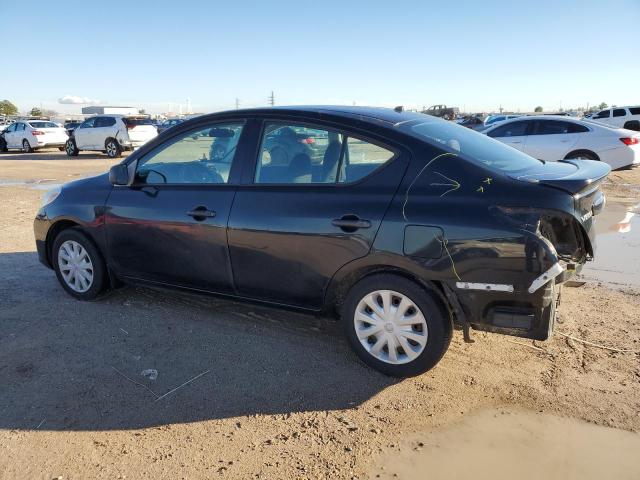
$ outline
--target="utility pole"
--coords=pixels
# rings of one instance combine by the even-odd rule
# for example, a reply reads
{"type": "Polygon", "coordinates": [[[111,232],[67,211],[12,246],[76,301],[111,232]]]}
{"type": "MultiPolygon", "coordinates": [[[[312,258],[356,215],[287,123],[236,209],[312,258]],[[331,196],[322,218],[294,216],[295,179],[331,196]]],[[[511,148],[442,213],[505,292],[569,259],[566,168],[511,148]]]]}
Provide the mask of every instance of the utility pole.
{"type": "Polygon", "coordinates": [[[237,111],[239,109],[239,105],[240,103],[238,98],[235,98],[235,107],[237,111]]]}
{"type": "Polygon", "coordinates": [[[271,91],[271,94],[268,99],[268,102],[270,106],[274,106],[275,104],[275,100],[274,93],[275,92],[271,91]]]}

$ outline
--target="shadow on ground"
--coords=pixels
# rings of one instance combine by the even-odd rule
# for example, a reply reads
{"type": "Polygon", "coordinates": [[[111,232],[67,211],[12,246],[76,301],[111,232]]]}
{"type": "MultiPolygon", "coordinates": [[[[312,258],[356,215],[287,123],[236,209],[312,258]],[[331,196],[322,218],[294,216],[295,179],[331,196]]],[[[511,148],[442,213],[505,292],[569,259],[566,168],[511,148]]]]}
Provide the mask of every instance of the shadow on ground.
{"type": "Polygon", "coordinates": [[[95,302],[79,302],[68,296],[57,283],[54,273],[39,264],[35,252],[0,254],[0,386],[0,429],[90,430],[127,429],[257,414],[284,414],[293,412],[349,408],[360,404],[391,384],[392,380],[364,367],[351,352],[341,333],[339,324],[334,321],[213,298],[129,287],[122,288],[95,302]],[[161,399],[156,399],[205,371],[209,372],[161,399]],[[148,369],[158,370],[154,382],[140,373],[148,369]]]}
{"type": "MultiPolygon", "coordinates": [[[[27,160],[31,161],[36,160],[90,160],[94,159],[99,160],[112,160],[105,154],[97,152],[81,152],[77,157],[70,157],[56,149],[52,149],[48,150],[38,150],[31,153],[25,153],[13,150],[5,152],[0,152],[0,161],[14,160],[27,160]]],[[[123,156],[126,156],[126,152],[123,156]]]]}

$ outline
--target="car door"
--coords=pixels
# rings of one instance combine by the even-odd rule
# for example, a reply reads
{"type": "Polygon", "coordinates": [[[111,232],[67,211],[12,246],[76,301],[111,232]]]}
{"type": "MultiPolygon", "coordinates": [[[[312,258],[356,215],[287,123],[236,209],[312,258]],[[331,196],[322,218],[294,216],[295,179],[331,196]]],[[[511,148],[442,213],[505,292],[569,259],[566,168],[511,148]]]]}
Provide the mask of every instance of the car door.
{"type": "Polygon", "coordinates": [[[536,158],[547,161],[554,161],[563,159],[568,152],[572,151],[582,133],[590,131],[587,128],[581,125],[565,121],[548,119],[541,119],[536,121],[527,139],[526,146],[526,153],[536,158]]]}
{"type": "Polygon", "coordinates": [[[501,124],[486,134],[491,137],[526,153],[526,146],[528,133],[533,121],[529,120],[521,120],[517,121],[513,121],[501,124]]]}
{"type": "Polygon", "coordinates": [[[14,123],[8,127],[5,131],[4,134],[4,138],[8,148],[16,148],[15,141],[15,132],[17,125],[18,124],[14,123]]]}
{"type": "Polygon", "coordinates": [[[240,140],[244,130],[243,122],[239,120],[225,123],[206,123],[170,137],[160,145],[142,156],[134,156],[129,166],[136,171],[132,186],[114,186],[107,202],[105,220],[109,263],[117,274],[128,278],[222,293],[233,293],[233,286],[227,244],[226,227],[237,183],[239,159],[244,154],[240,140]]]}
{"type": "Polygon", "coordinates": [[[93,138],[93,130],[96,119],[96,117],[93,117],[86,120],[79,125],[74,131],[74,137],[77,148],[81,150],[84,149],[94,149],[93,138]]]}
{"type": "Polygon", "coordinates": [[[269,120],[264,123],[261,134],[255,138],[257,159],[238,188],[229,220],[228,239],[235,286],[240,296],[311,309],[320,309],[329,280],[343,265],[368,254],[386,210],[398,186],[409,160],[409,154],[400,147],[377,139],[364,138],[346,131],[311,123],[269,120]],[[282,130],[293,130],[298,142],[281,142],[282,130]],[[287,150],[283,154],[270,156],[274,145],[287,150]]]}
{"type": "Polygon", "coordinates": [[[104,116],[100,117],[96,117],[95,122],[91,131],[91,141],[93,146],[98,149],[105,149],[105,142],[107,138],[113,135],[113,127],[116,123],[116,119],[113,117],[104,116]]]}

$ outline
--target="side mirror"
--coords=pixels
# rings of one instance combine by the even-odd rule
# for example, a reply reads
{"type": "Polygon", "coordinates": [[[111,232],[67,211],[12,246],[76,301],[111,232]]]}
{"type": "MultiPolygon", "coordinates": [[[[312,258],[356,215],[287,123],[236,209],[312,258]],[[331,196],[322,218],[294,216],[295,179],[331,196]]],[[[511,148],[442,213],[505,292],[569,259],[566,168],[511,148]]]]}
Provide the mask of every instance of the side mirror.
{"type": "Polygon", "coordinates": [[[125,186],[129,184],[129,172],[127,164],[119,164],[112,167],[109,172],[109,180],[112,185],[116,185],[125,186]]]}

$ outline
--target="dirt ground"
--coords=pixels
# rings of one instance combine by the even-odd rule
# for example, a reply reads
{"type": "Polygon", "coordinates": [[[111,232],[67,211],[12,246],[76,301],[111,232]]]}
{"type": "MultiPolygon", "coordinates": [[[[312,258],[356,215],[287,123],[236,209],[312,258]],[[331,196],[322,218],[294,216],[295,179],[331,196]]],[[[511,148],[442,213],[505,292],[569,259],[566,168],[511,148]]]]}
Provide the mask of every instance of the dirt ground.
{"type": "MultiPolygon", "coordinates": [[[[407,439],[431,435],[485,408],[513,408],[565,417],[632,432],[640,433],[640,355],[595,348],[557,334],[548,342],[536,342],[474,331],[475,344],[464,343],[458,331],[444,360],[429,374],[397,382],[364,366],[350,350],[335,321],[206,297],[125,287],[96,302],[80,303],[63,292],[53,272],[38,264],[31,225],[43,191],[38,181],[61,182],[106,169],[114,162],[101,155],[83,155],[74,160],[56,153],[0,154],[0,180],[13,185],[0,186],[0,479],[160,478],[315,479],[394,478],[393,464],[383,461],[389,454],[416,455],[407,439]],[[140,374],[149,369],[157,371],[157,379],[140,374]]],[[[597,282],[588,282],[584,287],[564,289],[557,331],[599,344],[640,352],[640,291],[631,287],[613,290],[597,282]]],[[[609,197],[639,202],[640,169],[613,173],[605,188],[609,197]]]]}

